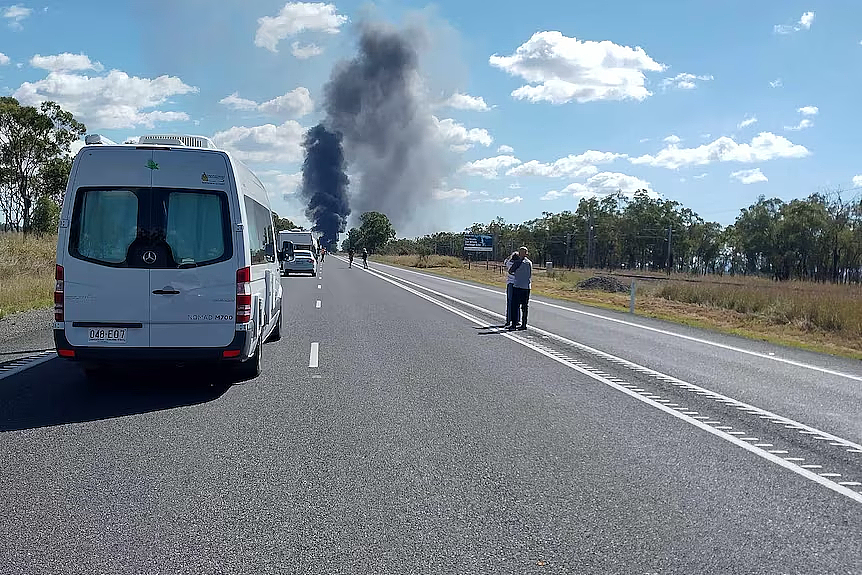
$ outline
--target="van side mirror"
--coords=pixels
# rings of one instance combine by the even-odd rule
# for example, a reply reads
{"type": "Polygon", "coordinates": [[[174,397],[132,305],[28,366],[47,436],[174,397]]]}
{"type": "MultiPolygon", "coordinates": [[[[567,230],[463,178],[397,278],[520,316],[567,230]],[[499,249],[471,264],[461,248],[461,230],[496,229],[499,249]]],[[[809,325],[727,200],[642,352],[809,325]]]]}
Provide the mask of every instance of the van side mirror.
{"type": "Polygon", "coordinates": [[[294,255],[294,247],[293,242],[288,241],[284,241],[282,246],[282,250],[284,255],[284,257],[293,259],[294,255]]]}
{"type": "Polygon", "coordinates": [[[275,256],[274,245],[271,243],[267,243],[265,246],[265,254],[268,260],[271,261],[275,261],[275,256]]]}

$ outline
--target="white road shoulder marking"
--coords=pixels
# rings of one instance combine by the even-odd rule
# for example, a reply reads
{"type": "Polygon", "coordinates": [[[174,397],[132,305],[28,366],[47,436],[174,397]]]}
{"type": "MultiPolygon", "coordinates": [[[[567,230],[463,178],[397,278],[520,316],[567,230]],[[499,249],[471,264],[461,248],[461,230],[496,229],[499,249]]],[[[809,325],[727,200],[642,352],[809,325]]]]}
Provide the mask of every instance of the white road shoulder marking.
{"type": "MultiPolygon", "coordinates": [[[[737,437],[729,435],[696,419],[690,417],[661,403],[648,398],[574,363],[565,358],[552,354],[533,343],[514,334],[503,332],[502,336],[521,345],[529,348],[586,376],[694,426],[712,435],[722,439],[805,478],[862,504],[862,494],[820,475],[780,458],[777,453],[788,453],[780,450],[775,453],[761,449],[756,445],[749,444],[737,437]]],[[[452,306],[386,277],[382,273],[370,270],[362,270],[376,277],[480,326],[486,324],[486,322],[452,306]]],[[[397,278],[401,281],[407,282],[402,278],[397,278]]]]}
{"type": "Polygon", "coordinates": [[[311,343],[309,362],[309,368],[317,368],[319,365],[319,344],[320,343],[316,342],[311,343]]]}
{"type": "MultiPolygon", "coordinates": [[[[791,365],[857,381],[862,382],[862,377],[826,368],[775,356],[774,353],[761,353],[705,339],[687,335],[606,316],[599,314],[576,309],[531,298],[530,304],[538,304],[624,325],[686,340],[744,354],[791,365]]],[[[458,285],[482,291],[491,292],[500,295],[505,295],[504,291],[478,286],[450,279],[405,269],[385,264],[379,264],[393,269],[458,285]]]]}

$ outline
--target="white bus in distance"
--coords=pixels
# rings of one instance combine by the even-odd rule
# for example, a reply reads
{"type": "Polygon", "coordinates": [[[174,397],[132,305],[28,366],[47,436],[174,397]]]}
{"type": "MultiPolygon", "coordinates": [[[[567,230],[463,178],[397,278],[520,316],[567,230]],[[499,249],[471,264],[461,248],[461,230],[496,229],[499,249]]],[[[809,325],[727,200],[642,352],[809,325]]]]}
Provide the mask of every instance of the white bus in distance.
{"type": "Polygon", "coordinates": [[[89,135],[74,160],[60,217],[56,257],[56,273],[54,338],[58,355],[80,363],[88,377],[101,376],[103,367],[156,362],[183,364],[199,362],[230,365],[243,380],[260,374],[263,342],[281,338],[282,293],[270,202],[262,182],[242,163],[201,136],[144,136],[132,144],[117,144],[99,135],[89,135]]]}

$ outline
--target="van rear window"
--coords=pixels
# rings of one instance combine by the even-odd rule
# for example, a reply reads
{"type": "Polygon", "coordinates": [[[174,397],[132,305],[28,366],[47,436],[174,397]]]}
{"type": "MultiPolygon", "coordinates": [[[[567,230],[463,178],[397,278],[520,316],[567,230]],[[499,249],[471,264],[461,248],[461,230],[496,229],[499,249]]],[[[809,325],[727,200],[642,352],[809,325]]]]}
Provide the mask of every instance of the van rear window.
{"type": "Polygon", "coordinates": [[[144,268],[174,268],[197,267],[231,259],[233,255],[227,197],[223,192],[150,188],[130,189],[83,189],[77,191],[70,229],[69,254],[74,257],[106,266],[144,268]]]}

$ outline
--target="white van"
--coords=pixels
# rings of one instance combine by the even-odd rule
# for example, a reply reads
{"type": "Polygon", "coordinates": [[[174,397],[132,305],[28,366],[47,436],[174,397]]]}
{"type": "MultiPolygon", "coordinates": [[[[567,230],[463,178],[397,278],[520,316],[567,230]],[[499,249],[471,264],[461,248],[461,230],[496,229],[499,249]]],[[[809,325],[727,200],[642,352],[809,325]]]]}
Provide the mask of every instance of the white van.
{"type": "Polygon", "coordinates": [[[270,203],[263,184],[246,166],[202,136],[143,136],[135,143],[118,145],[98,135],[90,135],[74,160],[60,216],[57,251],[54,337],[58,355],[81,363],[88,376],[96,376],[105,365],[162,362],[181,364],[202,362],[230,364],[241,378],[256,377],[260,372],[263,341],[280,339],[282,292],[270,203]]]}

